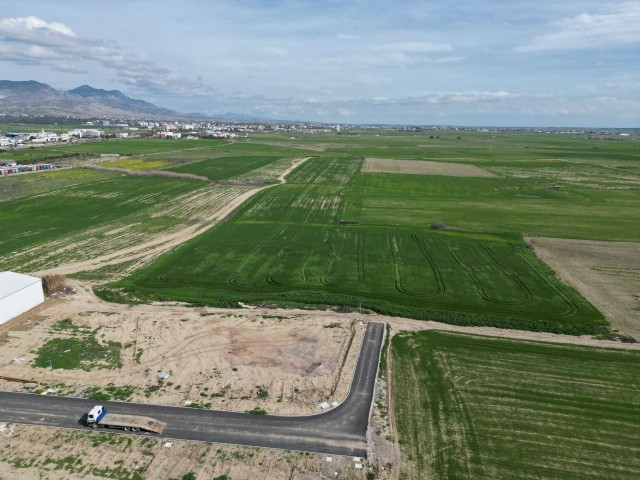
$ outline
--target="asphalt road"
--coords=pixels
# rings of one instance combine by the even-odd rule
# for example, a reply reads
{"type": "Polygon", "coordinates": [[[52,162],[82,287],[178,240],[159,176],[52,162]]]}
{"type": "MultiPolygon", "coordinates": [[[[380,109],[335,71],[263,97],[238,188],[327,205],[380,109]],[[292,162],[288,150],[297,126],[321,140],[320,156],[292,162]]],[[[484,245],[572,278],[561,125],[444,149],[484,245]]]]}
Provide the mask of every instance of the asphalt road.
{"type": "MultiPolygon", "coordinates": [[[[349,395],[341,405],[325,413],[305,416],[288,416],[254,415],[242,413],[120,402],[100,402],[114,413],[149,416],[167,422],[167,427],[161,437],[194,440],[345,455],[366,456],[366,435],[384,332],[384,323],[369,323],[366,330],[349,395]]],[[[97,403],[92,400],[69,397],[46,396],[0,391],[0,422],[19,423],[70,428],[87,429],[80,420],[97,403]]]]}

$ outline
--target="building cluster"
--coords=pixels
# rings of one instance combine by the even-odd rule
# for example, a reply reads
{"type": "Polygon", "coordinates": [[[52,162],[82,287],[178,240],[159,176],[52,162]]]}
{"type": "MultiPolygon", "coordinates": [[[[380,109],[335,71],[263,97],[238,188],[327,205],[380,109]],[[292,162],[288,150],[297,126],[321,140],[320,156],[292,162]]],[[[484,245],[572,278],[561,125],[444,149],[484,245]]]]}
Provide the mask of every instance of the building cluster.
{"type": "Polygon", "coordinates": [[[0,164],[0,176],[3,176],[18,173],[46,170],[54,169],[53,165],[46,163],[23,165],[19,165],[15,162],[11,161],[5,161],[0,164]]]}
{"type": "Polygon", "coordinates": [[[42,130],[39,132],[33,132],[5,133],[0,139],[0,147],[17,147],[29,145],[47,144],[51,143],[68,142],[78,139],[98,139],[105,136],[104,131],[96,129],[72,129],[65,133],[58,133],[46,132],[42,130]]]}

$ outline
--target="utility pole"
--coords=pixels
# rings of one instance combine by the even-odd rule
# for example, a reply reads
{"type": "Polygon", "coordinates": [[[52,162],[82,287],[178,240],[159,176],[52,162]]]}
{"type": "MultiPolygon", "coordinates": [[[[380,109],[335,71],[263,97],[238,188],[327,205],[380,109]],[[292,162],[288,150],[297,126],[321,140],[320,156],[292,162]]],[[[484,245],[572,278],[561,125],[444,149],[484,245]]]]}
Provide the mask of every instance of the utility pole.
{"type": "Polygon", "coordinates": [[[54,375],[52,364],[51,358],[49,361],[50,365],[52,380],[52,387],[55,391],[56,387],[54,375]]]}

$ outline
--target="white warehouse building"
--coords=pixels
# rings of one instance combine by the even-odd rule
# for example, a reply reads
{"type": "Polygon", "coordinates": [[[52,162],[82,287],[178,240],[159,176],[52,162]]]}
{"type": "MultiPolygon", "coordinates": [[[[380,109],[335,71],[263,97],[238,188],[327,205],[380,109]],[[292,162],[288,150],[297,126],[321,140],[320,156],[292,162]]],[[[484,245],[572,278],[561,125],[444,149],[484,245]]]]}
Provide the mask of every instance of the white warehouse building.
{"type": "Polygon", "coordinates": [[[0,273],[0,325],[19,315],[44,302],[44,297],[41,279],[39,278],[18,273],[5,271],[0,273]]]}

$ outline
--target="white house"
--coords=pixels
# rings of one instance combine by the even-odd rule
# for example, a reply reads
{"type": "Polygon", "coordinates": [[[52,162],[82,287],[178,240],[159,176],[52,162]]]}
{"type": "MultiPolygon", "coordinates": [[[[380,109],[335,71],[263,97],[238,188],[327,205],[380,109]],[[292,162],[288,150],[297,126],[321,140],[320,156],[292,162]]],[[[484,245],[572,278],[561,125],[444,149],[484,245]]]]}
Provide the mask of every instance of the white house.
{"type": "Polygon", "coordinates": [[[0,272],[0,325],[19,315],[44,302],[44,297],[41,279],[39,278],[13,272],[0,272]]]}

